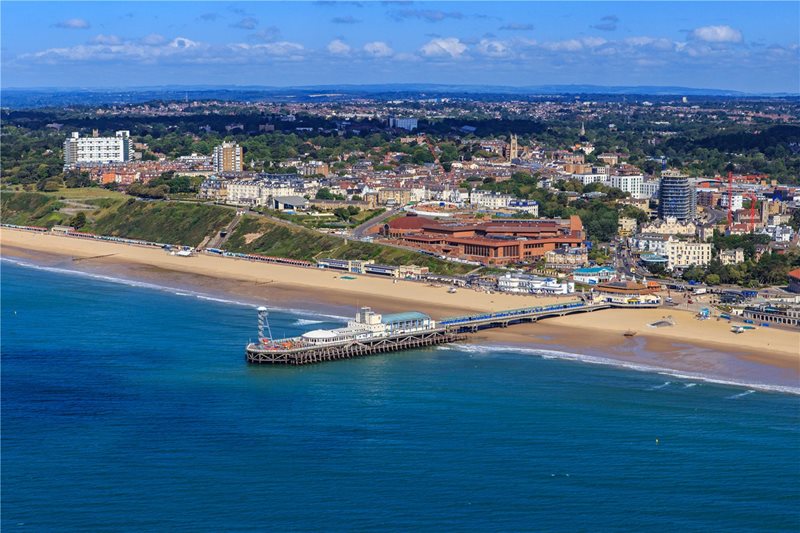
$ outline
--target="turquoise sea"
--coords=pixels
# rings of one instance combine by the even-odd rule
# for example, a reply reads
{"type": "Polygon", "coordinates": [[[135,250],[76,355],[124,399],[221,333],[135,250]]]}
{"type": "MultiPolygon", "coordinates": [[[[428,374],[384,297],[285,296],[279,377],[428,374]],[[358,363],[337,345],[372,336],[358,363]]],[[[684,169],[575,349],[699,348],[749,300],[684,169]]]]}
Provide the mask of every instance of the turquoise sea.
{"type": "MultiPolygon", "coordinates": [[[[609,530],[740,531],[798,531],[800,527],[800,397],[796,395],[676,377],[497,348],[456,346],[384,355],[301,368],[246,366],[242,346],[255,335],[256,319],[252,304],[92,275],[82,275],[3,260],[2,269],[2,531],[327,531],[331,530],[436,531],[605,531],[609,530]]],[[[282,335],[341,322],[339,317],[277,309],[271,315],[273,333],[282,335]]]]}

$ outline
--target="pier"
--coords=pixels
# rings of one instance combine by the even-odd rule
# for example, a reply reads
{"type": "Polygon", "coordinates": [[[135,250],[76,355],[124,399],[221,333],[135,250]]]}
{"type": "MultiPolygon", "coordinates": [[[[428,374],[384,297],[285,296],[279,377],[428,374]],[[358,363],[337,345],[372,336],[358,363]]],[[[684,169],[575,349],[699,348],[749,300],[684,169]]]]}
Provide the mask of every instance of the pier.
{"type": "Polygon", "coordinates": [[[335,330],[314,330],[295,338],[274,340],[270,338],[266,307],[259,308],[259,342],[249,344],[246,349],[246,357],[249,364],[267,364],[303,365],[397,351],[427,347],[466,340],[469,334],[486,329],[507,327],[516,324],[537,322],[542,319],[596,311],[613,307],[630,307],[606,302],[596,303],[577,300],[563,303],[447,318],[437,322],[422,314],[413,312],[382,316],[374,313],[368,308],[362,308],[354,321],[350,321],[347,328],[335,330]]]}

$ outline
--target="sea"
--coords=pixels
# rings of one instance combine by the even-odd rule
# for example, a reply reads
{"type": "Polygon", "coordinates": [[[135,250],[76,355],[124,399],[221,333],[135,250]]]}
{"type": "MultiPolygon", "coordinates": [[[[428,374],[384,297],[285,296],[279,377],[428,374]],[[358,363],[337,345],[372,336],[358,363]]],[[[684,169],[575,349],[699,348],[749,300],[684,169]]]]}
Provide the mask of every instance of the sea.
{"type": "MultiPolygon", "coordinates": [[[[800,396],[794,392],[741,386],[597,363],[571,354],[467,344],[380,355],[298,368],[247,366],[243,346],[257,335],[254,303],[203,292],[30,263],[5,258],[2,262],[2,531],[604,531],[612,530],[737,531],[798,531],[800,527],[800,396]]],[[[275,336],[340,324],[344,317],[312,310],[272,309],[270,325],[275,336]]]]}

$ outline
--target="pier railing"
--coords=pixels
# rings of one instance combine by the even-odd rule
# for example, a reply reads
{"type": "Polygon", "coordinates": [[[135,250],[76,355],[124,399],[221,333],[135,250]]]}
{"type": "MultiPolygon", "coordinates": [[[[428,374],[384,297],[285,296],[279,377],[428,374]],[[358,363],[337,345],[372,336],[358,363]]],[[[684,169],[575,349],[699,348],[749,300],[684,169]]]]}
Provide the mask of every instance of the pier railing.
{"type": "Polygon", "coordinates": [[[572,301],[556,304],[516,309],[490,313],[486,313],[449,318],[439,321],[439,325],[453,331],[474,331],[494,327],[505,327],[511,324],[526,322],[533,322],[543,318],[555,316],[564,316],[570,314],[588,312],[612,307],[611,303],[587,303],[583,301],[572,301]]]}

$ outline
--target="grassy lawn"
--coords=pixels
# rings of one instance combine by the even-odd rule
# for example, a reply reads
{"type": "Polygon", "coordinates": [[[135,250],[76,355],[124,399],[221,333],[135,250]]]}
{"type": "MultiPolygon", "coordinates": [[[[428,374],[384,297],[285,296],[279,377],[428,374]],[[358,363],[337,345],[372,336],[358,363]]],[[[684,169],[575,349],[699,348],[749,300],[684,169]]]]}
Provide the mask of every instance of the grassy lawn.
{"type": "Polygon", "coordinates": [[[88,187],[84,188],[62,188],[55,192],[43,193],[60,199],[77,200],[104,198],[113,198],[117,199],[128,198],[128,196],[120,192],[98,187],[88,187]]]}

